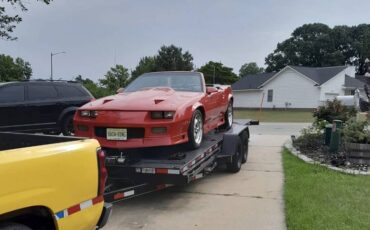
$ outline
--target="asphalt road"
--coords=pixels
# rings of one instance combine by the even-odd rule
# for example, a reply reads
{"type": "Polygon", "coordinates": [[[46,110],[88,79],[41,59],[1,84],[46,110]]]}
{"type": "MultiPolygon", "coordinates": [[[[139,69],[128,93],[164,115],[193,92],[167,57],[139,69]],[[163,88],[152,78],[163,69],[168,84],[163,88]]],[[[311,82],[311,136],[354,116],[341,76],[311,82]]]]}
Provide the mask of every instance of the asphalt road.
{"type": "Polygon", "coordinates": [[[251,127],[251,136],[248,162],[238,174],[230,174],[221,169],[209,176],[186,186],[169,188],[165,190],[114,204],[113,213],[105,229],[174,229],[178,230],[199,229],[272,229],[276,230],[285,229],[283,194],[283,174],[281,158],[281,145],[293,134],[298,134],[301,128],[308,126],[308,124],[292,123],[263,123],[258,126],[251,127]]]}

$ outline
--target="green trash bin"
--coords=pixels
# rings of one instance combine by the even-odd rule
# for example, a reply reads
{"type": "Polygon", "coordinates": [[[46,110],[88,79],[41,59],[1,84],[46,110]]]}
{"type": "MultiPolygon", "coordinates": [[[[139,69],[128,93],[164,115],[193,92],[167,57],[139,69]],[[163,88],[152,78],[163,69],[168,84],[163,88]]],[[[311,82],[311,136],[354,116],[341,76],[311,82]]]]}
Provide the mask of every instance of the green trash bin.
{"type": "Polygon", "coordinates": [[[331,134],[333,125],[331,124],[329,124],[325,126],[324,137],[324,144],[327,146],[329,146],[331,138],[331,134]]]}
{"type": "Polygon", "coordinates": [[[334,120],[332,129],[330,142],[329,149],[330,152],[335,154],[337,153],[339,148],[341,131],[342,125],[342,121],[340,120],[334,120]]]}

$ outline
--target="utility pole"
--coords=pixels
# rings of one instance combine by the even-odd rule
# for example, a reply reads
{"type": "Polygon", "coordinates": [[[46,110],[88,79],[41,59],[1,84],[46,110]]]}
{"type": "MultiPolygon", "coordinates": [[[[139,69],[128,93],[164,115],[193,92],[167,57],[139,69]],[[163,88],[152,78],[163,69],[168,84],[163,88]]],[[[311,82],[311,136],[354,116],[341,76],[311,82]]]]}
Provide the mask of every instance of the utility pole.
{"type": "Polygon", "coordinates": [[[51,64],[51,74],[50,79],[52,82],[53,78],[53,56],[64,53],[66,53],[64,50],[63,52],[59,52],[55,53],[51,52],[50,58],[51,64]]]}

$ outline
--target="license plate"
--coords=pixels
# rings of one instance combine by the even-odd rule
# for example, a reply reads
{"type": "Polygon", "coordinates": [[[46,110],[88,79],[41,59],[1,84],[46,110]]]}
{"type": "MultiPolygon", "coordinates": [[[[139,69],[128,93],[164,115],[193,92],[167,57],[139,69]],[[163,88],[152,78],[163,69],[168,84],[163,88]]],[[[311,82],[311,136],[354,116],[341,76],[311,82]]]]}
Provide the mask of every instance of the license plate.
{"type": "Polygon", "coordinates": [[[107,128],[106,132],[106,136],[108,140],[127,140],[127,129],[110,128],[107,128]]]}

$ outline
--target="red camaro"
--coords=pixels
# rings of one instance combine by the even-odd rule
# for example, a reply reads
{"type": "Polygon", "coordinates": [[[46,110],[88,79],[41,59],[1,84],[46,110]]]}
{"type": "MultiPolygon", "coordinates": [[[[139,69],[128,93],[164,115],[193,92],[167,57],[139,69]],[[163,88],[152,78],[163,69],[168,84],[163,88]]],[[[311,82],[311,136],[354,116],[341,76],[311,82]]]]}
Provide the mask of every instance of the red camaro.
{"type": "Polygon", "coordinates": [[[206,87],[203,74],[196,72],[154,72],[141,75],[125,88],[123,92],[94,101],[83,106],[75,113],[74,122],[75,134],[79,136],[96,138],[103,147],[121,149],[174,145],[187,142],[193,148],[198,148],[202,141],[203,135],[218,127],[229,128],[233,121],[233,100],[231,88],[227,86],[213,87],[206,87]]]}

